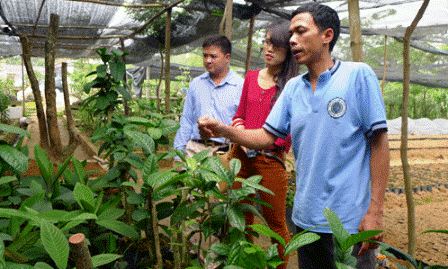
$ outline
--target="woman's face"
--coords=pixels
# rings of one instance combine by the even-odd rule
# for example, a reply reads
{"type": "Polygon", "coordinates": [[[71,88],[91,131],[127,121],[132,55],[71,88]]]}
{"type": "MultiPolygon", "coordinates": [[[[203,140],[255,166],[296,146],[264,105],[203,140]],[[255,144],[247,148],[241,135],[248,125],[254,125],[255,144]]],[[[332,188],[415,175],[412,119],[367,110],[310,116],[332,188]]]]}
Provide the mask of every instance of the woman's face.
{"type": "Polygon", "coordinates": [[[276,66],[281,64],[285,61],[287,54],[287,49],[282,47],[278,47],[274,45],[271,41],[271,36],[269,31],[266,36],[266,38],[263,44],[263,49],[265,61],[266,65],[271,66],[276,66]]]}

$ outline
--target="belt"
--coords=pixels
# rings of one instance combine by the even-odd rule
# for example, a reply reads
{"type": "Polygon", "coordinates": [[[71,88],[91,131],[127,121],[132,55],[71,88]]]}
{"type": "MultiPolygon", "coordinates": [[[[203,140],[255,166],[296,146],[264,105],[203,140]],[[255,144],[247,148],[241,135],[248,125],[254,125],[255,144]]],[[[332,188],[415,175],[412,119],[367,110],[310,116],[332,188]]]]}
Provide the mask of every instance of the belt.
{"type": "Polygon", "coordinates": [[[263,151],[247,149],[247,154],[248,158],[253,158],[259,155],[263,155],[270,158],[277,160],[282,165],[285,170],[287,169],[282,159],[275,155],[271,153],[280,151],[277,149],[271,149],[263,150],[263,151]]]}
{"type": "Polygon", "coordinates": [[[194,142],[203,144],[207,146],[222,146],[226,144],[223,143],[211,140],[195,139],[191,140],[194,141],[194,142]]]}

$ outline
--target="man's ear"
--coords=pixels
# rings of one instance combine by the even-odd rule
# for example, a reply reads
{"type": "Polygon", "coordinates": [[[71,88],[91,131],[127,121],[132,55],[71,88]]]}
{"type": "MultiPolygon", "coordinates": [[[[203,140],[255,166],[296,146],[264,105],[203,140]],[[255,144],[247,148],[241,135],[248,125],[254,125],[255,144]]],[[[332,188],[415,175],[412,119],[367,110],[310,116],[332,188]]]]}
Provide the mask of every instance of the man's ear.
{"type": "Polygon", "coordinates": [[[230,61],[231,54],[229,53],[228,52],[225,56],[226,60],[229,61],[230,61]]]}
{"type": "Polygon", "coordinates": [[[332,41],[334,37],[334,32],[332,28],[327,28],[326,30],[322,31],[323,42],[326,44],[330,44],[331,40],[332,41]]]}

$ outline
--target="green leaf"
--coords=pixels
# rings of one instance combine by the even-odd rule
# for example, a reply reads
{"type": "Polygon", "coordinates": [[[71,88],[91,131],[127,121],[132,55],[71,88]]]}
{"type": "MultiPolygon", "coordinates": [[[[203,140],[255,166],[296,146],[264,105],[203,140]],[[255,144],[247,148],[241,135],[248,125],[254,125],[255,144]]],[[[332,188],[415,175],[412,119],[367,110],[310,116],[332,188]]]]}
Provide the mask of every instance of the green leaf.
{"type": "Polygon", "coordinates": [[[155,155],[153,154],[151,154],[146,160],[144,164],[144,166],[142,170],[142,175],[143,179],[145,179],[149,177],[153,174],[157,172],[158,172],[158,168],[159,168],[157,159],[155,155]]]}
{"type": "Polygon", "coordinates": [[[243,212],[240,208],[235,205],[231,205],[227,208],[227,212],[226,212],[231,225],[241,231],[244,231],[245,227],[245,218],[243,212]]]}
{"type": "Polygon", "coordinates": [[[110,100],[105,96],[104,95],[100,95],[96,100],[95,107],[100,110],[106,110],[110,104],[110,100]]]}
{"type": "Polygon", "coordinates": [[[38,144],[35,144],[34,149],[35,160],[37,165],[38,165],[40,172],[46,183],[49,188],[50,185],[52,180],[53,172],[53,167],[51,162],[50,162],[46,153],[38,144]]]}
{"type": "Polygon", "coordinates": [[[162,131],[162,135],[166,135],[174,133],[180,128],[180,126],[179,122],[174,120],[168,119],[163,119],[159,127],[162,131]]]}
{"type": "Polygon", "coordinates": [[[27,171],[28,167],[28,157],[20,151],[11,146],[6,144],[2,144],[1,146],[0,144],[0,158],[6,163],[14,169],[19,172],[24,173],[27,171]]]}
{"type": "Polygon", "coordinates": [[[127,119],[130,123],[143,126],[150,127],[152,125],[150,120],[142,117],[138,117],[134,116],[132,117],[128,117],[127,119]]]}
{"type": "Polygon", "coordinates": [[[136,239],[139,239],[139,235],[135,229],[120,221],[114,220],[103,220],[95,222],[99,225],[103,227],[111,230],[124,236],[129,237],[136,239]]]}
{"type": "Polygon", "coordinates": [[[324,209],[324,215],[328,222],[329,222],[329,226],[335,238],[339,243],[341,246],[345,240],[349,237],[350,237],[350,233],[344,229],[342,222],[340,220],[334,212],[330,208],[326,207],[324,209]]]}
{"type": "Polygon", "coordinates": [[[149,127],[147,131],[148,134],[155,140],[157,140],[161,138],[163,134],[161,129],[156,127],[149,127]]]}
{"type": "Polygon", "coordinates": [[[221,243],[215,243],[210,247],[210,251],[212,251],[216,253],[217,255],[228,256],[229,253],[231,248],[227,244],[221,243]]]}
{"type": "Polygon", "coordinates": [[[234,159],[236,158],[232,159],[231,159],[229,164],[230,168],[230,170],[234,176],[237,176],[241,168],[241,161],[238,159],[234,159]]]}
{"type": "Polygon", "coordinates": [[[268,227],[263,225],[257,224],[253,224],[255,225],[249,225],[249,227],[250,227],[257,232],[264,235],[268,237],[274,238],[276,240],[284,246],[287,244],[283,238],[268,227]]]}
{"type": "Polygon", "coordinates": [[[336,266],[337,269],[355,269],[352,267],[339,262],[335,262],[336,266]]]}
{"type": "Polygon", "coordinates": [[[5,177],[1,177],[0,180],[0,185],[7,184],[9,183],[17,180],[17,178],[13,176],[3,176],[5,177]]]}
{"type": "Polygon", "coordinates": [[[11,125],[7,125],[7,124],[0,123],[0,131],[7,132],[11,133],[20,134],[24,136],[30,137],[30,134],[25,130],[19,127],[11,125]]]}
{"type": "Polygon", "coordinates": [[[42,219],[41,224],[41,240],[43,245],[45,249],[57,266],[57,267],[61,269],[66,269],[67,265],[69,253],[69,244],[67,239],[60,229],[48,222],[42,219]]]}
{"type": "Polygon", "coordinates": [[[123,86],[119,85],[116,85],[114,88],[122,95],[125,100],[129,101],[131,100],[131,96],[128,90],[126,90],[123,86]]]}
{"type": "Polygon", "coordinates": [[[53,267],[52,267],[46,263],[42,262],[37,262],[34,266],[33,268],[36,269],[53,269],[53,267]]]}
{"type": "Polygon", "coordinates": [[[366,230],[368,231],[363,231],[356,234],[350,235],[341,245],[341,249],[344,253],[345,252],[351,247],[360,242],[362,242],[379,234],[383,232],[380,230],[366,230]]]}
{"type": "Polygon", "coordinates": [[[130,138],[139,146],[150,153],[154,153],[155,148],[155,144],[153,139],[148,135],[140,132],[129,130],[125,130],[124,132],[126,136],[130,138]]]}
{"type": "Polygon", "coordinates": [[[290,254],[291,252],[296,251],[299,247],[312,243],[316,241],[321,237],[315,233],[309,232],[300,235],[291,239],[290,243],[286,245],[284,252],[285,256],[290,254]]]}
{"type": "Polygon", "coordinates": [[[111,75],[114,80],[118,82],[123,80],[124,79],[125,71],[125,65],[123,62],[113,63],[115,62],[111,62],[109,63],[110,71],[111,75]]]}
{"type": "Polygon", "coordinates": [[[177,207],[175,209],[171,217],[171,225],[173,225],[179,222],[184,220],[188,217],[190,216],[200,208],[204,206],[205,205],[205,201],[204,200],[200,200],[195,203],[191,204],[189,204],[187,200],[183,203],[182,203],[177,207]]]}
{"type": "Polygon", "coordinates": [[[112,254],[100,254],[92,257],[92,261],[93,267],[97,267],[108,264],[122,257],[122,255],[112,254]]]}
{"type": "Polygon", "coordinates": [[[104,65],[99,65],[96,67],[97,75],[97,76],[101,78],[105,78],[107,75],[107,65],[103,64],[104,65]]]}
{"type": "Polygon", "coordinates": [[[74,196],[78,203],[83,209],[88,211],[92,213],[95,207],[95,205],[94,194],[90,188],[78,182],[76,184],[73,192],[74,196]]]}

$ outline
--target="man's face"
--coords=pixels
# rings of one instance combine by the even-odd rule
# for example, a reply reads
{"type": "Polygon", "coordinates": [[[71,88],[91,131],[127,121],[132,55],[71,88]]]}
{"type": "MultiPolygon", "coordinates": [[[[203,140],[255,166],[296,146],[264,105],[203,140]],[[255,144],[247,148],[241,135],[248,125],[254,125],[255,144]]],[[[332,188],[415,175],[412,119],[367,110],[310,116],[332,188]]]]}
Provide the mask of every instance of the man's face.
{"type": "Polygon", "coordinates": [[[293,56],[299,64],[303,64],[307,65],[319,60],[323,52],[328,51],[328,45],[332,38],[329,40],[328,30],[332,33],[332,29],[327,29],[321,32],[315,23],[311,14],[309,13],[298,13],[291,21],[290,32],[291,36],[290,41],[293,56]]]}
{"type": "Polygon", "coordinates": [[[208,46],[203,48],[203,60],[204,66],[209,73],[214,74],[219,74],[227,68],[230,58],[230,54],[224,54],[221,48],[216,46],[208,46]]]}

